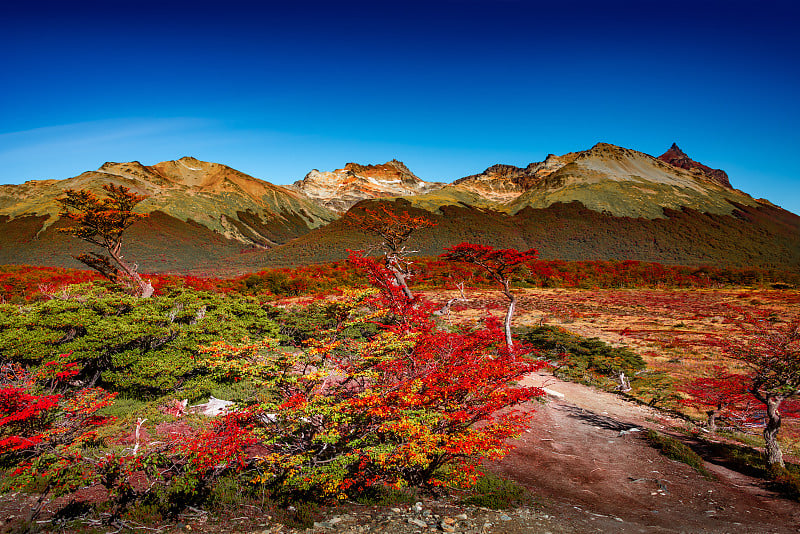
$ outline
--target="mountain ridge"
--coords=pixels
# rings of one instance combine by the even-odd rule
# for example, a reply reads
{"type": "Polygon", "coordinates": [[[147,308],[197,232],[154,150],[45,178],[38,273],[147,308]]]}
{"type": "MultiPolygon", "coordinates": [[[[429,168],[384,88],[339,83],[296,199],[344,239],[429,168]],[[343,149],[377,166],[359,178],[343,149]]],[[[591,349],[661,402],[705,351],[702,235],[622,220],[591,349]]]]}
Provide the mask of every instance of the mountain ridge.
{"type": "Polygon", "coordinates": [[[109,183],[124,186],[147,197],[135,209],[140,212],[160,211],[185,223],[194,221],[227,238],[251,246],[270,246],[286,240],[278,236],[284,233],[293,237],[335,219],[334,214],[292,190],[263,181],[221,164],[204,162],[191,157],[184,157],[147,166],[137,161],[127,162],[106,162],[97,170],[84,172],[77,176],[61,180],[30,181],[24,184],[24,194],[20,194],[19,186],[0,185],[0,214],[15,218],[19,216],[45,216],[44,229],[57,222],[60,208],[56,201],[68,189],[87,189],[96,193],[102,193],[102,185],[109,183]]]}
{"type": "Polygon", "coordinates": [[[608,212],[616,216],[654,218],[664,217],[663,208],[678,209],[689,208],[708,213],[731,214],[735,209],[731,201],[747,205],[757,205],[756,201],[745,193],[706,179],[694,172],[677,167],[645,153],[607,143],[598,143],[588,150],[580,152],[574,160],[546,176],[510,203],[510,209],[513,214],[526,206],[537,208],[546,207],[556,202],[580,201],[584,206],[599,212],[608,212]]]}
{"type": "Polygon", "coordinates": [[[150,272],[245,272],[265,266],[344,259],[344,248],[364,248],[367,237],[343,222],[349,213],[381,205],[435,219],[439,226],[427,233],[419,249],[430,255],[464,240],[502,247],[539,248],[549,259],[629,259],[670,263],[747,265],[800,270],[800,217],[763,200],[757,200],[708,176],[702,168],[686,169],[638,151],[600,142],[588,150],[552,155],[523,167],[498,164],[449,184],[423,181],[399,160],[367,165],[352,162],[326,174],[314,169],[291,187],[275,185],[220,164],[207,162],[188,156],[147,166],[139,162],[106,162],[97,169],[63,180],[28,181],[23,184],[0,186],[0,262],[76,266],[70,255],[82,251],[83,243],[55,231],[67,223],[58,217],[57,199],[67,188],[99,191],[104,183],[116,183],[148,196],[136,209],[152,215],[128,231],[130,253],[150,272]]]}

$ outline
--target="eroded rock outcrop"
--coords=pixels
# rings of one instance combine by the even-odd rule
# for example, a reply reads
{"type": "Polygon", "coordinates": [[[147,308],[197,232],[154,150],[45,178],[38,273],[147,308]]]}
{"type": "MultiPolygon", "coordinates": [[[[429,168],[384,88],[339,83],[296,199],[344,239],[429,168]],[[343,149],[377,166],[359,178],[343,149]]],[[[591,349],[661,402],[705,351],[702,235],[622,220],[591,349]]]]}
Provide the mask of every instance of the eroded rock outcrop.
{"type": "Polygon", "coordinates": [[[343,212],[361,200],[377,198],[418,195],[444,187],[445,183],[427,182],[414,175],[402,162],[393,159],[387,163],[376,165],[362,165],[348,162],[343,168],[332,171],[321,171],[314,169],[301,180],[294,183],[294,187],[311,199],[334,211],[343,212]]]}

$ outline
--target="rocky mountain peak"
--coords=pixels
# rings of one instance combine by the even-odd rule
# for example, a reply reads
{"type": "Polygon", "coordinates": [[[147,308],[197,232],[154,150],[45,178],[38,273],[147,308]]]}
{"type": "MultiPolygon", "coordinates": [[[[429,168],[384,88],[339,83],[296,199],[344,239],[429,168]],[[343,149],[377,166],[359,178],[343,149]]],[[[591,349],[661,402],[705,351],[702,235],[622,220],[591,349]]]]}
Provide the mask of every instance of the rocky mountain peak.
{"type": "Polygon", "coordinates": [[[445,183],[427,182],[414,175],[403,162],[393,159],[385,163],[364,165],[356,163],[348,163],[341,169],[325,172],[321,172],[315,169],[310,172],[301,180],[294,183],[294,187],[310,198],[335,211],[343,212],[361,200],[376,198],[417,195],[443,187],[445,183]]]}
{"type": "Polygon", "coordinates": [[[679,148],[677,144],[673,143],[669,149],[663,154],[656,159],[658,159],[674,166],[691,172],[701,179],[712,182],[727,188],[732,188],[727,173],[719,169],[713,169],[703,164],[693,160],[679,148]]]}
{"type": "Polygon", "coordinates": [[[688,157],[679,147],[674,141],[667,151],[662,157],[668,155],[671,157],[688,158],[688,157]]]}
{"type": "Polygon", "coordinates": [[[510,202],[566,165],[573,162],[581,153],[571,152],[560,156],[548,154],[544,161],[531,163],[524,168],[503,164],[494,164],[481,173],[461,178],[455,181],[454,184],[495,202],[506,203],[510,202]]]}
{"type": "Polygon", "coordinates": [[[406,180],[417,181],[422,182],[422,180],[409,170],[407,166],[401,161],[393,159],[383,164],[373,165],[363,165],[355,163],[347,163],[343,169],[351,172],[356,175],[369,176],[381,179],[390,179],[394,177],[406,180]]]}

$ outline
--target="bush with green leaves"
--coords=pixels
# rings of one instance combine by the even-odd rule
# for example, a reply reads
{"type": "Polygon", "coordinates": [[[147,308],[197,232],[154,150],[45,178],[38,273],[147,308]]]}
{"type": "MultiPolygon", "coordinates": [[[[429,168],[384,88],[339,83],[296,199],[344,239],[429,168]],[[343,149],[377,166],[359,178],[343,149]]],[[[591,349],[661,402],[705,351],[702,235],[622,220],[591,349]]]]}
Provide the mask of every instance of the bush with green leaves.
{"type": "Polygon", "coordinates": [[[217,294],[184,289],[149,299],[140,299],[96,287],[74,292],[72,298],[56,299],[24,305],[0,305],[0,352],[5,359],[29,366],[36,366],[58,354],[69,353],[71,361],[78,362],[83,370],[78,379],[129,396],[140,398],[153,398],[181,389],[185,397],[196,398],[207,393],[214,385],[194,361],[199,347],[221,339],[237,342],[251,338],[276,337],[280,332],[275,319],[280,313],[253,297],[217,294]]]}
{"type": "Polygon", "coordinates": [[[302,346],[309,340],[315,338],[320,332],[340,328],[340,337],[359,341],[364,341],[373,338],[381,329],[373,322],[366,322],[355,324],[345,324],[350,312],[342,302],[334,301],[312,303],[305,306],[296,306],[285,308],[276,308],[273,312],[272,318],[281,325],[277,338],[281,343],[298,347],[302,346]]]}
{"type": "Polygon", "coordinates": [[[645,368],[645,362],[638,354],[626,348],[613,347],[597,338],[586,338],[573,334],[562,328],[551,326],[542,326],[530,328],[519,329],[518,340],[531,345],[542,353],[549,356],[558,377],[590,384],[609,385],[611,380],[616,380],[621,371],[629,378],[645,368]]]}

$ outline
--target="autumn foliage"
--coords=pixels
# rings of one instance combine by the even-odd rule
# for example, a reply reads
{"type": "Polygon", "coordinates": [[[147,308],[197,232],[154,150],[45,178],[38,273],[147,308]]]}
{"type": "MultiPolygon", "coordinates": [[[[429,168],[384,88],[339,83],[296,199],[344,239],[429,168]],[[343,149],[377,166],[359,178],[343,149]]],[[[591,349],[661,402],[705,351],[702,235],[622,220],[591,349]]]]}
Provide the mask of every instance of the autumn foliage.
{"type": "Polygon", "coordinates": [[[495,249],[491,246],[467,243],[463,243],[447,249],[441,257],[448,261],[460,262],[476,266],[486,272],[491,280],[500,285],[502,291],[508,301],[508,305],[504,324],[507,347],[511,350],[513,346],[511,324],[516,304],[516,298],[511,289],[512,277],[520,271],[522,267],[536,258],[537,252],[533,249],[523,252],[512,249],[495,249]]]}
{"type": "Polygon", "coordinates": [[[710,375],[697,378],[680,389],[690,396],[683,400],[683,404],[693,406],[702,411],[706,414],[708,427],[712,432],[717,430],[717,424],[720,418],[724,418],[734,426],[739,426],[743,423],[751,420],[755,407],[748,389],[749,385],[747,374],[732,372],[721,366],[714,366],[710,375]]]}
{"type": "Polygon", "coordinates": [[[124,259],[122,252],[122,235],[133,224],[148,215],[134,212],[133,208],[147,197],[130,191],[127,187],[110,184],[102,186],[108,196],[101,199],[88,190],[65,190],[65,197],[58,199],[61,209],[60,215],[72,221],[73,225],[60,230],[101,248],[107,255],[93,252],[76,256],[75,258],[114,282],[129,285],[139,296],[148,297],[153,293],[152,285],[142,279],[138,272],[138,265],[124,259]]]}
{"type": "MultiPolygon", "coordinates": [[[[782,424],[782,404],[800,397],[800,322],[789,322],[782,325],[776,325],[762,318],[746,316],[740,327],[745,334],[744,340],[722,341],[722,348],[725,355],[741,365],[746,371],[748,393],[762,405],[766,415],[764,426],[765,451],[768,464],[784,466],[783,455],[777,438],[782,424]]],[[[797,411],[789,411],[786,416],[797,416],[797,411]]]]}
{"type": "Polygon", "coordinates": [[[517,387],[511,382],[543,366],[519,347],[513,353],[507,350],[500,325],[494,321],[475,331],[451,333],[438,330],[427,315],[419,312],[425,303],[411,303],[385,292],[361,291],[331,306],[331,313],[341,318],[336,327],[309,341],[303,352],[281,352],[272,347],[213,345],[208,356],[208,366],[227,377],[256,380],[267,391],[278,392],[278,396],[256,404],[248,427],[269,449],[259,461],[260,481],[286,491],[344,498],[373,485],[432,486],[447,483],[469,483],[481,458],[499,458],[510,448],[505,440],[520,433],[531,415],[507,409],[542,393],[537,388],[517,387]],[[340,335],[345,329],[364,322],[380,325],[379,334],[360,342],[340,335]],[[258,356],[267,347],[265,357],[258,356]]]}

